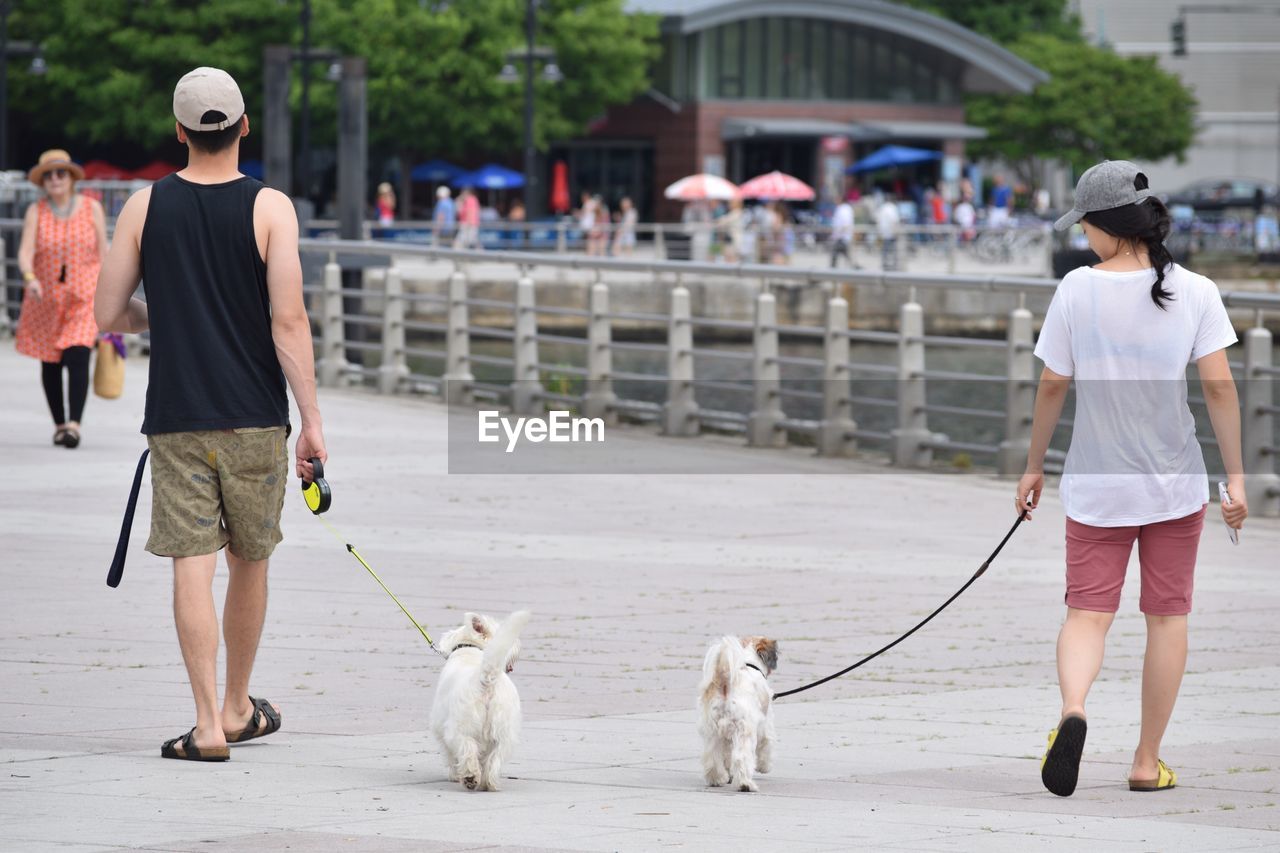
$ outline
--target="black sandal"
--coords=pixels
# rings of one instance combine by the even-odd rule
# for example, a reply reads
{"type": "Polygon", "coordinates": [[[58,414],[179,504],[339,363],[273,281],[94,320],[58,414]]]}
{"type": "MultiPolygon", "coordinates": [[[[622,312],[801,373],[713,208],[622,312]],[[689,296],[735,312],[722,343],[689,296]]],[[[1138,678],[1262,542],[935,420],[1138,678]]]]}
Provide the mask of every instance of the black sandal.
{"type": "Polygon", "coordinates": [[[1077,714],[1069,714],[1061,720],[1057,729],[1050,733],[1049,745],[1041,765],[1042,784],[1051,792],[1062,797],[1070,796],[1076,788],[1083,749],[1087,732],[1087,724],[1085,718],[1077,714]]]}
{"type": "Polygon", "coordinates": [[[53,444],[56,446],[65,446],[68,434],[68,430],[64,427],[60,427],[56,429],[53,439],[53,444]]]}
{"type": "Polygon", "coordinates": [[[67,449],[74,449],[80,444],[80,434],[75,428],[66,428],[63,444],[67,449]]]}
{"type": "Polygon", "coordinates": [[[253,706],[254,712],[247,726],[241,732],[226,735],[227,743],[239,743],[266,736],[278,731],[281,726],[281,716],[271,705],[268,700],[255,698],[250,696],[250,700],[253,706]],[[262,731],[258,731],[265,716],[266,722],[266,728],[262,731]]]}
{"type": "Polygon", "coordinates": [[[194,744],[194,735],[195,727],[183,736],[166,741],[162,746],[161,753],[162,758],[193,761],[212,762],[221,762],[229,760],[230,756],[229,748],[225,746],[202,750],[194,744]],[[181,746],[182,752],[177,751],[177,746],[181,746]]]}

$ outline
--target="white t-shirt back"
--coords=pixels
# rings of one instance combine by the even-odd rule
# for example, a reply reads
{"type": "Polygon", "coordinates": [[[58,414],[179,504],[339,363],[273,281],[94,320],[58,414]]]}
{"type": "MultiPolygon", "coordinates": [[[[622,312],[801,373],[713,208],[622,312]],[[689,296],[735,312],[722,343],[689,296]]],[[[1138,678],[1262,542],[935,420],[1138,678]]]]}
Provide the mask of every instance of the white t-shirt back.
{"type": "Polygon", "coordinates": [[[1067,516],[1081,523],[1103,527],[1144,525],[1191,515],[1209,500],[1207,474],[1187,399],[1186,367],[1190,364],[1237,341],[1215,282],[1175,264],[1166,271],[1163,286],[1173,296],[1162,311],[1150,297],[1155,271],[1111,272],[1082,266],[1066,275],[1056,290],[1034,351],[1053,373],[1074,378],[1076,406],[1072,437],[1059,492],[1067,516]]]}

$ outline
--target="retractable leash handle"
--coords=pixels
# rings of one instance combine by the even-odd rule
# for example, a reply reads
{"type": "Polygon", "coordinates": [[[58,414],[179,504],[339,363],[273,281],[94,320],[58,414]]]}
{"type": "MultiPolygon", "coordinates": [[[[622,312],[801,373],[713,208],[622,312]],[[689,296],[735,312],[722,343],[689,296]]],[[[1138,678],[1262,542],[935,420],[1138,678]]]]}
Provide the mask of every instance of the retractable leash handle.
{"type": "Polygon", "coordinates": [[[969,588],[977,579],[983,575],[1019,526],[1026,519],[1028,510],[1024,509],[1019,515],[1016,521],[992,553],[967,582],[941,605],[920,622],[895,640],[844,669],[797,688],[776,693],[771,697],[775,700],[806,691],[847,674],[879,656],[905,640],[933,619],[969,588]]]}
{"type": "Polygon", "coordinates": [[[313,473],[312,480],[302,479],[301,487],[305,502],[313,514],[319,515],[325,512],[331,507],[332,499],[332,491],[324,476],[324,465],[318,457],[312,457],[307,461],[313,466],[313,473]]]}

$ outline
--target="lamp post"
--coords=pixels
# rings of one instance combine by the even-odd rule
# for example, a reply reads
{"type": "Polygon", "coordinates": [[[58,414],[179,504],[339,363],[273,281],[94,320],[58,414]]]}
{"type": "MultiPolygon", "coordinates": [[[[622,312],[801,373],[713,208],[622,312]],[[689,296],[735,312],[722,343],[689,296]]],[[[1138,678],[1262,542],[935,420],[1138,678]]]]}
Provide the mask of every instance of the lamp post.
{"type": "Polygon", "coordinates": [[[535,203],[539,197],[536,169],[536,149],[534,135],[535,102],[534,97],[534,64],[537,59],[544,60],[543,79],[556,84],[564,78],[555,61],[554,52],[548,48],[535,47],[537,0],[526,0],[525,25],[525,47],[523,51],[513,51],[507,54],[507,61],[498,77],[501,81],[509,83],[521,82],[521,75],[515,70],[514,61],[522,61],[524,66],[523,80],[524,86],[524,180],[523,199],[527,217],[533,215],[535,203]]]}
{"type": "Polygon", "coordinates": [[[27,42],[9,41],[8,36],[8,18],[12,10],[12,4],[6,0],[0,0],[0,172],[8,168],[8,126],[7,89],[8,61],[11,56],[31,56],[32,60],[28,70],[35,75],[43,75],[47,69],[40,45],[27,42]]]}

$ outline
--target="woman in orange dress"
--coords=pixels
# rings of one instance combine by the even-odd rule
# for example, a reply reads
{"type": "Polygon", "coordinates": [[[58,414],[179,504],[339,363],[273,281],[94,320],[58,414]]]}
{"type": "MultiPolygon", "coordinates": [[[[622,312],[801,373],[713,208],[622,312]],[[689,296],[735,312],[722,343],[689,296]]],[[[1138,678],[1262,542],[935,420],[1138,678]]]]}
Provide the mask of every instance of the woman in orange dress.
{"type": "Polygon", "coordinates": [[[29,174],[30,181],[45,190],[46,197],[29,206],[25,216],[18,256],[20,270],[25,283],[15,345],[19,352],[42,362],[42,383],[55,427],[53,443],[72,449],[80,443],[80,423],[88,391],[90,354],[98,333],[93,314],[94,295],[101,262],[107,249],[104,209],[97,200],[76,192],[74,183],[85,176],[66,151],[56,149],[44,152],[29,174]],[[68,413],[63,396],[63,369],[69,373],[68,413]]]}

